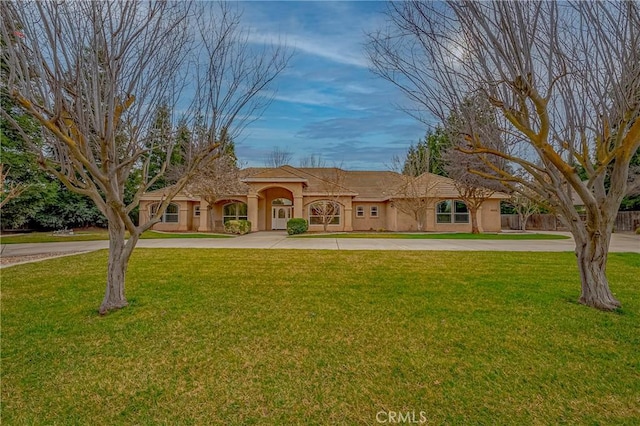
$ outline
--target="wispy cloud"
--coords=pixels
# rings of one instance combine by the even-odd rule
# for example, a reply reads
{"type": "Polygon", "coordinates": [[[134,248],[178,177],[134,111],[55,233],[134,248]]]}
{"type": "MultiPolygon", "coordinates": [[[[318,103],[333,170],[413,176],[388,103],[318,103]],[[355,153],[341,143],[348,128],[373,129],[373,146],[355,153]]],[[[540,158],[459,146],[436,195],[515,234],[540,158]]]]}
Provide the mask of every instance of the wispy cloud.
{"type": "Polygon", "coordinates": [[[422,125],[413,121],[407,120],[402,117],[396,117],[387,114],[383,115],[370,115],[359,117],[343,117],[311,122],[306,124],[295,136],[310,139],[331,139],[340,140],[356,138],[360,138],[371,135],[385,136],[389,138],[406,138],[409,142],[413,136],[422,132],[422,125]]]}
{"type": "Polygon", "coordinates": [[[252,43],[263,44],[276,44],[285,45],[303,53],[316,56],[341,64],[365,68],[369,68],[369,62],[360,49],[356,50],[348,48],[344,43],[334,38],[325,38],[319,39],[316,37],[312,38],[299,34],[287,34],[285,38],[279,34],[264,32],[251,31],[248,37],[248,41],[252,43]]]}
{"type": "Polygon", "coordinates": [[[273,96],[274,100],[291,103],[319,106],[332,106],[344,101],[342,97],[326,93],[322,93],[312,89],[308,89],[299,91],[291,93],[278,93],[273,96]]]}
{"type": "Polygon", "coordinates": [[[285,147],[294,153],[295,161],[311,154],[321,154],[328,164],[341,163],[347,169],[386,169],[392,156],[401,154],[424,133],[424,126],[397,109],[397,105],[404,105],[406,100],[391,84],[375,77],[368,69],[369,65],[364,48],[365,34],[383,25],[384,17],[380,14],[386,6],[381,2],[337,1],[293,1],[287,2],[270,1],[266,2],[244,2],[243,22],[247,24],[249,42],[255,45],[272,44],[286,46],[295,52],[286,71],[282,74],[276,91],[263,94],[274,99],[263,117],[248,127],[237,143],[237,151],[240,157],[251,165],[262,165],[266,154],[275,146],[285,147]]]}

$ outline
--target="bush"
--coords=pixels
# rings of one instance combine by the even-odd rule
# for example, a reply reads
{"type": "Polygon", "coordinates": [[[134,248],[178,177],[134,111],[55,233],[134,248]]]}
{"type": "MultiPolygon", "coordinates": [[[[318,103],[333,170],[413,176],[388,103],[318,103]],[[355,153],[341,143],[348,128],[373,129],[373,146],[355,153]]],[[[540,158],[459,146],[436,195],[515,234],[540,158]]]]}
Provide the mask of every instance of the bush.
{"type": "Polygon", "coordinates": [[[287,233],[290,235],[300,234],[305,233],[308,229],[308,223],[306,219],[300,218],[294,218],[287,221],[287,233]]]}
{"type": "Polygon", "coordinates": [[[635,231],[635,233],[640,235],[640,227],[638,227],[635,231]]]}
{"type": "Polygon", "coordinates": [[[249,233],[251,230],[251,222],[247,220],[230,220],[225,223],[224,228],[225,228],[225,232],[234,234],[243,235],[249,233]]]}

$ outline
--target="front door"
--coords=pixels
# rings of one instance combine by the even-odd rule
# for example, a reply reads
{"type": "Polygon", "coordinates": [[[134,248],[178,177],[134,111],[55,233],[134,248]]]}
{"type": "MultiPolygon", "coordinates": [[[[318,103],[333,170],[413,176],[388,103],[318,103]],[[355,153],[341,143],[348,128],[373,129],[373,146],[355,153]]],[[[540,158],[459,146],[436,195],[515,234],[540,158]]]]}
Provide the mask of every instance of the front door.
{"type": "Polygon", "coordinates": [[[288,206],[273,206],[272,209],[272,230],[282,230],[286,229],[287,221],[291,218],[292,212],[292,207],[288,206]]]}

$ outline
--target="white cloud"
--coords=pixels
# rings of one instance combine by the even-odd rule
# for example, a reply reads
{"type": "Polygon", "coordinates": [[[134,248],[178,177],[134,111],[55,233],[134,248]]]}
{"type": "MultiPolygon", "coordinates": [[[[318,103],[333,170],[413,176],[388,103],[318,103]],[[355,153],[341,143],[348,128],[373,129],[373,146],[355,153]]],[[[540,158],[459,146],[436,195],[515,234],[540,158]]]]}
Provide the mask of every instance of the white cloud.
{"type": "Polygon", "coordinates": [[[249,42],[260,44],[279,44],[291,47],[306,54],[317,56],[341,64],[365,68],[369,67],[369,61],[364,55],[361,48],[355,47],[333,38],[321,38],[315,37],[312,39],[303,35],[293,34],[288,34],[285,39],[280,35],[273,33],[261,33],[253,30],[248,37],[249,42]]]}
{"type": "Polygon", "coordinates": [[[338,98],[334,96],[311,92],[310,90],[305,93],[300,92],[293,94],[279,94],[275,95],[273,99],[279,101],[290,103],[309,105],[318,106],[330,106],[334,104],[338,101],[338,98]]]}

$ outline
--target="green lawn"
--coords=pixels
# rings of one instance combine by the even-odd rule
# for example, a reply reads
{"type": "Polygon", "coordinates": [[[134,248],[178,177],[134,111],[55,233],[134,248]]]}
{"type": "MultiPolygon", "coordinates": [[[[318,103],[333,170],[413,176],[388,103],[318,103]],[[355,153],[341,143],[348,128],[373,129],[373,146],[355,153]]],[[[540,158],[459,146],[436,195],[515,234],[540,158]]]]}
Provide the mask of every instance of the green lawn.
{"type": "Polygon", "coordinates": [[[1,424],[268,424],[376,424],[376,414],[385,411],[423,413],[429,424],[640,424],[640,288],[637,281],[640,270],[640,254],[611,254],[608,269],[612,289],[624,305],[620,312],[604,313],[576,304],[580,286],[573,253],[314,251],[137,249],[131,261],[127,293],[131,306],[102,318],[96,312],[102,297],[106,251],[2,269],[1,424]]]}
{"type": "Polygon", "coordinates": [[[300,235],[294,236],[300,238],[362,238],[385,239],[463,239],[486,240],[546,240],[569,239],[566,235],[527,233],[483,233],[479,234],[465,233],[382,233],[329,233],[300,235]]]}
{"type": "MultiPolygon", "coordinates": [[[[5,244],[31,243],[82,241],[109,240],[107,229],[101,230],[80,231],[74,232],[74,235],[55,235],[51,232],[36,232],[24,234],[5,234],[0,237],[0,243],[5,244]]],[[[201,233],[186,233],[146,231],[141,237],[143,239],[162,239],[185,238],[230,238],[230,235],[201,233]]]]}

